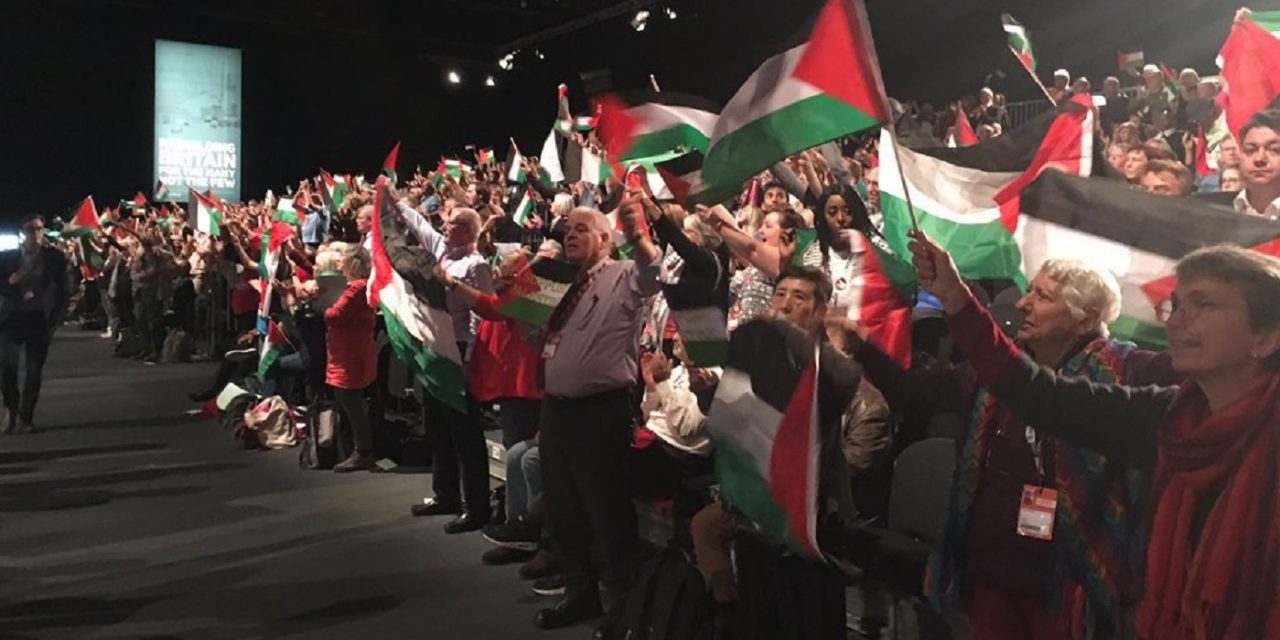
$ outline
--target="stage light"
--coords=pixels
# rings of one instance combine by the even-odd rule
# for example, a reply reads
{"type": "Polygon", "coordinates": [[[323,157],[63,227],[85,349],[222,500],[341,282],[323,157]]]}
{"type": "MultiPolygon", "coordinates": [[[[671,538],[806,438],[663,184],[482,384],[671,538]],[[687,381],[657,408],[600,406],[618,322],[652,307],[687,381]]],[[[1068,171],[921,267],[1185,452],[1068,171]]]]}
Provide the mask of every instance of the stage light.
{"type": "Polygon", "coordinates": [[[517,52],[513,51],[499,59],[498,64],[500,68],[506,71],[510,71],[514,66],[514,58],[517,52]]]}
{"type": "Polygon", "coordinates": [[[460,84],[462,80],[460,74],[454,70],[450,70],[447,74],[447,81],[451,84],[460,84]]]}
{"type": "Polygon", "coordinates": [[[647,26],[647,22],[650,16],[650,12],[647,10],[639,10],[630,22],[630,25],[635,31],[640,32],[644,31],[647,26]]]}
{"type": "Polygon", "coordinates": [[[535,49],[535,56],[540,60],[545,60],[545,56],[543,52],[539,49],[535,49]]]}
{"type": "Polygon", "coordinates": [[[484,83],[486,87],[495,87],[496,83],[494,77],[491,75],[487,76],[484,83]]]}
{"type": "Polygon", "coordinates": [[[16,250],[20,246],[22,239],[21,235],[17,234],[0,234],[0,251],[16,250]]]}
{"type": "Polygon", "coordinates": [[[676,11],[670,7],[666,7],[664,10],[666,17],[671,20],[676,20],[678,16],[676,11]]]}

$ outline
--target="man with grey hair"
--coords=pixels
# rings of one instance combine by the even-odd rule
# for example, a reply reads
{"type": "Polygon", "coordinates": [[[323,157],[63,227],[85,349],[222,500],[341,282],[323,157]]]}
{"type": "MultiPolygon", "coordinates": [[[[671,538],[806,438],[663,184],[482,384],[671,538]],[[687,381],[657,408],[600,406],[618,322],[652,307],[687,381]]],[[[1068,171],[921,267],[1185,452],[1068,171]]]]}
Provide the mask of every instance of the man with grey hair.
{"type": "Polygon", "coordinates": [[[564,561],[565,597],[553,607],[539,611],[534,624],[545,629],[564,627],[598,615],[603,610],[592,553],[593,545],[601,551],[606,565],[603,580],[609,602],[618,602],[635,569],[639,550],[634,512],[627,489],[626,462],[630,449],[633,389],[639,377],[639,339],[648,299],[659,291],[660,253],[640,224],[641,209],[656,206],[641,194],[630,192],[617,211],[623,234],[633,248],[634,260],[616,261],[610,258],[613,230],[606,217],[597,210],[579,207],[567,214],[564,240],[565,260],[579,267],[579,274],[547,321],[542,355],[545,395],[540,423],[540,447],[544,472],[544,497],[552,538],[564,561]]]}
{"type": "MultiPolygon", "coordinates": [[[[435,427],[432,448],[434,497],[411,507],[414,516],[461,514],[445,525],[446,533],[459,533],[481,529],[490,519],[488,465],[479,407],[471,396],[467,395],[468,413],[462,414],[448,404],[424,393],[427,415],[435,427]]],[[[423,215],[407,201],[400,200],[397,206],[402,219],[425,249],[435,257],[438,263],[449,276],[485,294],[494,293],[492,269],[476,246],[481,226],[480,215],[472,209],[460,207],[452,210],[442,232],[437,231],[423,215]]],[[[454,326],[454,333],[466,367],[479,321],[473,314],[464,295],[450,289],[445,300],[454,326]]],[[[388,186],[387,198],[395,198],[394,191],[388,186]]]]}
{"type": "MultiPolygon", "coordinates": [[[[954,478],[971,490],[952,493],[944,538],[940,539],[928,581],[930,600],[945,609],[967,613],[974,637],[1071,638],[1068,629],[1083,627],[1094,637],[1110,637],[1124,627],[1125,594],[1142,582],[1117,555],[1137,528],[1139,507],[1131,489],[1134,471],[1105,459],[1090,450],[1044,436],[980,387],[971,365],[965,362],[904,371],[874,346],[862,342],[854,353],[869,379],[895,407],[909,406],[928,412],[955,412],[972,417],[959,438],[966,452],[980,446],[981,454],[959,457],[954,478]],[[1070,505],[1072,517],[1047,522],[1040,530],[1026,525],[1029,514],[1021,505],[1042,494],[1070,505]],[[1083,586],[1087,607],[1060,608],[1060,594],[1071,592],[1083,586]]],[[[1161,382],[1171,375],[1163,356],[1108,337],[1108,325],[1120,316],[1120,291],[1113,275],[1075,260],[1047,260],[1016,305],[1024,315],[1015,335],[1031,358],[1066,375],[1081,376],[1097,381],[1140,385],[1161,382]]]]}

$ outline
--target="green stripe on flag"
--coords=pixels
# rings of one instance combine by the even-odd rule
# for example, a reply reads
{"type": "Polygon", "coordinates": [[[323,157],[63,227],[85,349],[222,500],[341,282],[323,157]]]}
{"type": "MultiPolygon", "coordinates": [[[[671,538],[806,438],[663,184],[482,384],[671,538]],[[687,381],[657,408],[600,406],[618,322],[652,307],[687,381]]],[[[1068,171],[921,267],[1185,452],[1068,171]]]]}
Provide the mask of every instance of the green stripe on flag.
{"type": "Polygon", "coordinates": [[[766,479],[762,477],[755,457],[732,442],[724,439],[716,439],[714,443],[715,449],[715,473],[720,485],[721,492],[730,503],[739,510],[751,514],[751,520],[769,534],[785,541],[794,549],[802,548],[790,534],[792,530],[791,521],[770,491],[766,479]]]}
{"type": "Polygon", "coordinates": [[[381,309],[389,339],[398,357],[404,362],[410,364],[419,380],[432,395],[461,413],[467,413],[465,397],[465,377],[460,366],[425,346],[410,333],[401,323],[392,309],[380,304],[381,309]]]}
{"type": "Polygon", "coordinates": [[[819,94],[798,101],[781,109],[766,114],[714,142],[707,153],[702,172],[704,181],[723,187],[731,185],[738,189],[750,177],[780,159],[799,151],[820,145],[855,131],[879,125],[874,117],[834,97],[824,94],[819,94]],[[784,147],[776,141],[787,141],[784,147]]]}
{"type": "MultiPolygon", "coordinates": [[[[970,279],[1010,279],[1024,289],[1027,281],[1022,272],[1021,252],[1015,239],[1001,223],[998,217],[985,222],[959,223],[942,218],[916,207],[915,216],[921,230],[951,253],[963,277],[970,279]]],[[[911,230],[911,218],[906,201],[881,191],[881,202],[885,236],[896,255],[909,256],[907,233],[911,230]]]]}

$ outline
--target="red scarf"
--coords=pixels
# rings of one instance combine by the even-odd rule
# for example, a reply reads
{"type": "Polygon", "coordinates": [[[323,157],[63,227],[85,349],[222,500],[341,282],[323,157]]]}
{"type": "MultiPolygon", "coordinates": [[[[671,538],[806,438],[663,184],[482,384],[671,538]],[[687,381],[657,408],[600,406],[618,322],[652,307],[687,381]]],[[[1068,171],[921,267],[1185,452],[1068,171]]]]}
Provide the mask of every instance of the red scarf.
{"type": "Polygon", "coordinates": [[[1161,433],[1151,497],[1154,510],[1147,554],[1146,592],[1137,613],[1137,631],[1141,638],[1167,640],[1239,640],[1280,637],[1280,375],[1273,375],[1227,408],[1210,416],[1204,394],[1194,385],[1183,386],[1169,409],[1168,422],[1161,433]],[[1197,538],[1193,540],[1193,521],[1198,500],[1222,486],[1197,538]]]}

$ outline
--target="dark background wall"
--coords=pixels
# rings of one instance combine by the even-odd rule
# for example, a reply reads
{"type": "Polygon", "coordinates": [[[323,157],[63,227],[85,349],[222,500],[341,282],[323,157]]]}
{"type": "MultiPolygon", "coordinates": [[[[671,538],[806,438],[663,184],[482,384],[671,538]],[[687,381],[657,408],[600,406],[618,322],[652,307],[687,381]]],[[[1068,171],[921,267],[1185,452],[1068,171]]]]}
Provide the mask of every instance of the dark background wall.
{"type": "MultiPolygon", "coordinates": [[[[568,81],[576,109],[587,110],[577,73],[609,67],[619,87],[643,87],[654,72],[665,90],[694,93],[722,103],[763,59],[804,33],[822,0],[672,0],[682,19],[672,22],[653,18],[645,33],[632,32],[625,16],[539,45],[547,60],[537,61],[526,51],[512,72],[498,71],[494,49],[503,42],[598,8],[603,0],[536,0],[555,4],[555,14],[503,9],[504,1],[492,0],[484,11],[441,0],[362,2],[342,0],[233,2],[123,0],[22,2],[3,0],[0,11],[0,229],[26,213],[63,214],[88,193],[103,205],[152,187],[153,40],[160,37],[243,49],[243,192],[246,198],[316,173],[318,167],[374,175],[391,144],[403,139],[400,171],[433,167],[440,153],[461,153],[464,144],[492,146],[503,156],[510,134],[527,150],[538,149],[554,114],[555,84],[568,81]],[[466,83],[453,87],[442,80],[447,68],[461,69],[466,83]],[[489,72],[499,81],[494,89],[481,85],[489,72]]],[[[951,0],[867,0],[887,88],[893,96],[942,102],[975,92],[989,73],[1001,69],[1007,76],[995,84],[1014,99],[1035,97],[1035,88],[1005,49],[998,15],[1007,9],[1031,29],[1045,79],[1059,66],[1099,81],[1115,71],[1117,50],[1142,47],[1149,60],[1214,72],[1213,58],[1227,32],[1235,5],[1219,0],[951,0]]]]}

